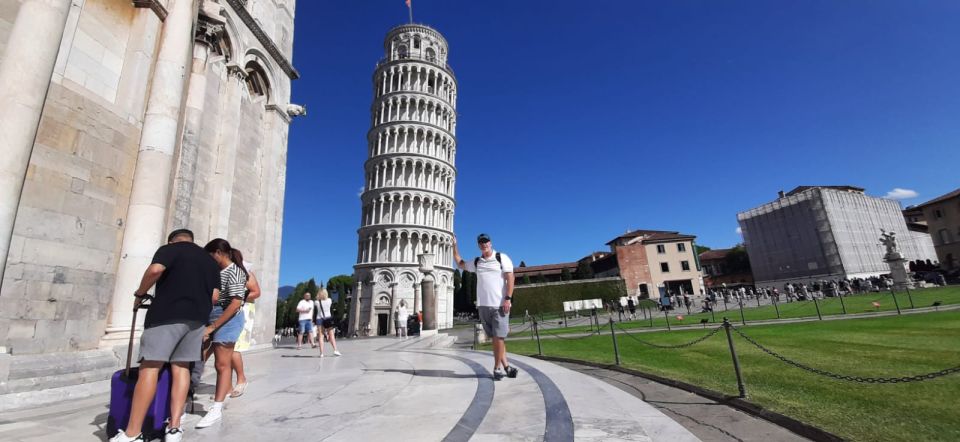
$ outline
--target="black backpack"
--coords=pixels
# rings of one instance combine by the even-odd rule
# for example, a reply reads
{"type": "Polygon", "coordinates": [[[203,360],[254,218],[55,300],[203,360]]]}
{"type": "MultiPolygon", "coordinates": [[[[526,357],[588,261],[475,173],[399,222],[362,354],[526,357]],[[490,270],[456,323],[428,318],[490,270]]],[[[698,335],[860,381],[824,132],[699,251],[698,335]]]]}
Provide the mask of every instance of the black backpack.
{"type": "MultiPolygon", "coordinates": [[[[502,263],[500,251],[495,254],[495,257],[497,261],[500,265],[502,271],[502,263]]],[[[480,257],[476,257],[474,261],[474,265],[475,269],[476,269],[479,263],[480,257]]]]}

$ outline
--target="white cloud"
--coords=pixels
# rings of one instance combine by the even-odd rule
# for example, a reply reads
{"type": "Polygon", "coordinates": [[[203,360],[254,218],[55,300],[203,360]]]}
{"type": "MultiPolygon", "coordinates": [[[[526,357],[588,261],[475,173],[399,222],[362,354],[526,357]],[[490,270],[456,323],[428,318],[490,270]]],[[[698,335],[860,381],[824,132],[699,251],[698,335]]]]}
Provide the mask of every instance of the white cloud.
{"type": "Polygon", "coordinates": [[[742,234],[742,229],[741,227],[737,227],[736,229],[736,233],[738,234],[742,234]]]}
{"type": "Polygon", "coordinates": [[[896,188],[888,192],[885,197],[890,199],[899,200],[909,199],[918,197],[919,195],[916,191],[908,189],[896,188]]]}
{"type": "Polygon", "coordinates": [[[357,197],[361,197],[364,191],[364,186],[360,186],[357,192],[357,197]]]}

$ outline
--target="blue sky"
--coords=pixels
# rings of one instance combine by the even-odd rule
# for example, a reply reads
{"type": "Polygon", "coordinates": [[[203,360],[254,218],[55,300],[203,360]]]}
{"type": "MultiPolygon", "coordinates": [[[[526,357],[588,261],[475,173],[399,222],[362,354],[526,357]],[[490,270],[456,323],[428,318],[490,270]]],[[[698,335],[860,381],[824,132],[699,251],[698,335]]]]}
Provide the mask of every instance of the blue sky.
{"type": "MultiPolygon", "coordinates": [[[[677,230],[698,236],[697,243],[717,248],[738,243],[736,213],[774,199],[778,190],[813,184],[848,184],[867,188],[867,194],[882,196],[899,187],[919,195],[902,200],[904,205],[919,203],[959,187],[960,143],[960,1],[718,1],[414,0],[414,20],[437,28],[450,43],[450,62],[459,81],[456,233],[472,255],[475,235],[489,232],[496,248],[529,265],[577,260],[630,228],[677,230]]],[[[387,30],[408,20],[403,0],[299,0],[296,11],[294,63],[303,77],[293,83],[293,102],[308,106],[309,116],[295,120],[290,129],[281,272],[282,284],[352,272],[360,217],[359,191],[362,187],[373,73],[387,30]]]]}

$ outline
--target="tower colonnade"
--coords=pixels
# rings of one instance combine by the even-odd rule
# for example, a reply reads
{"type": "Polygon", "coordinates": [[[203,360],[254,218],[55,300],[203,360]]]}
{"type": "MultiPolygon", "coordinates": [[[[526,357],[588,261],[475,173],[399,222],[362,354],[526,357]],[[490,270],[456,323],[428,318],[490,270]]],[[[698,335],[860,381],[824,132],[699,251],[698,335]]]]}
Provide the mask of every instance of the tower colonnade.
{"type": "Polygon", "coordinates": [[[392,333],[393,316],[399,301],[406,301],[415,313],[422,309],[436,315],[439,328],[453,327],[453,278],[452,251],[455,202],[456,167],[457,81],[447,63],[447,42],[438,32],[427,26],[410,24],[396,27],[389,31],[384,42],[384,58],[380,60],[372,77],[373,97],[370,109],[371,128],[367,134],[367,160],[364,165],[364,190],[361,196],[361,212],[354,277],[359,283],[357,293],[351,301],[349,334],[378,335],[392,333]],[[433,272],[428,277],[419,270],[418,255],[432,255],[433,272]],[[430,305],[421,305],[420,284],[428,294],[430,305]]]}

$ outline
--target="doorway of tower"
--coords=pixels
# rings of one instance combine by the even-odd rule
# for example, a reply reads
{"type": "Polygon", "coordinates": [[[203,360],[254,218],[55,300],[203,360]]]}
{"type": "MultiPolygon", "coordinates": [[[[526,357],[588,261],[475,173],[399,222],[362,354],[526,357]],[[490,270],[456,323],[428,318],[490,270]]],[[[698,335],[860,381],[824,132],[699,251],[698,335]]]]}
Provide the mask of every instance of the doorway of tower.
{"type": "Polygon", "coordinates": [[[379,313],[378,315],[377,336],[384,336],[389,333],[388,326],[388,314],[384,313],[379,313]]]}

